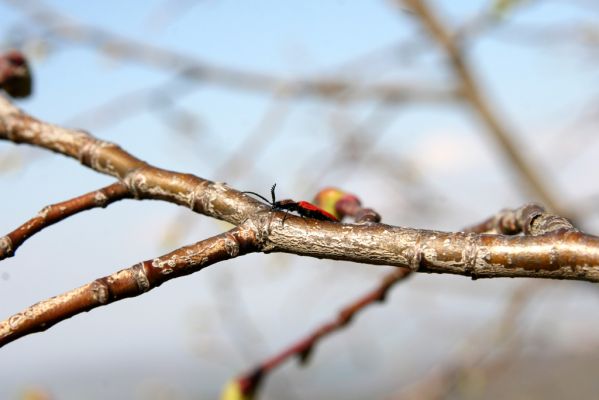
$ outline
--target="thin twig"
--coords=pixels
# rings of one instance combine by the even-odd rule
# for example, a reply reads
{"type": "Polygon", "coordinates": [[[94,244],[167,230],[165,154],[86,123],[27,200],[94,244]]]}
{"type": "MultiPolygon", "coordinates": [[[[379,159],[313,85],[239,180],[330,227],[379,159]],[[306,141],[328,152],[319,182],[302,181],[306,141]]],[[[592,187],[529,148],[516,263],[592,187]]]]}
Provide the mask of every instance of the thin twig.
{"type": "Polygon", "coordinates": [[[405,268],[399,268],[383,278],[379,286],[360,297],[340,311],[335,319],[318,327],[314,331],[303,338],[295,342],[279,353],[269,358],[250,370],[249,372],[242,375],[237,378],[237,384],[244,395],[249,396],[254,395],[266,376],[288,359],[292,357],[298,357],[299,361],[303,364],[307,363],[317,343],[326,336],[346,326],[358,313],[369,305],[379,301],[383,303],[390,288],[410,275],[411,271],[405,268]]]}
{"type": "Polygon", "coordinates": [[[13,256],[16,250],[29,238],[36,233],[54,224],[80,212],[99,207],[105,207],[114,202],[127,198],[131,198],[128,188],[122,182],[117,182],[106,187],[63,202],[47,206],[40,211],[36,216],[5,236],[0,238],[0,260],[13,256]]]}

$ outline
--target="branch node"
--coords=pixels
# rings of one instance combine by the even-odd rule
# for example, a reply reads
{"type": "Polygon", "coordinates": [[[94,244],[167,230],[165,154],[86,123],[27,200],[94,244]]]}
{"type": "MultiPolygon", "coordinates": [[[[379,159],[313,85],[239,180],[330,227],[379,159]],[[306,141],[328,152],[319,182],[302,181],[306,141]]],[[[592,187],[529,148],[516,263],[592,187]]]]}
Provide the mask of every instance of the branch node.
{"type": "Polygon", "coordinates": [[[352,320],[355,315],[355,314],[354,310],[350,309],[343,309],[339,314],[339,324],[342,328],[343,327],[349,324],[352,320]]]}
{"type": "Polygon", "coordinates": [[[135,199],[141,199],[141,195],[147,191],[147,178],[144,172],[145,166],[141,166],[136,168],[135,168],[128,172],[122,181],[127,187],[129,191],[135,199]]]}
{"type": "Polygon", "coordinates": [[[151,286],[149,281],[147,272],[145,262],[142,262],[132,268],[132,273],[135,281],[140,292],[145,292],[150,290],[151,286]]]}
{"type": "Polygon", "coordinates": [[[536,235],[533,232],[533,224],[536,219],[541,215],[545,214],[545,209],[541,206],[535,203],[531,203],[524,206],[517,210],[516,215],[516,219],[522,223],[522,232],[526,235],[536,235]]]}
{"type": "Polygon", "coordinates": [[[101,162],[103,158],[102,155],[103,151],[107,148],[119,148],[119,146],[110,142],[93,138],[87,131],[79,129],[75,131],[81,138],[85,138],[85,142],[78,150],[77,157],[81,164],[89,167],[95,170],[107,173],[111,175],[115,175],[115,170],[113,165],[109,162],[104,165],[101,162]]]}
{"type": "Polygon", "coordinates": [[[464,266],[464,270],[465,274],[470,276],[474,280],[478,279],[477,270],[476,272],[479,243],[479,235],[473,233],[469,233],[465,235],[464,247],[462,253],[462,258],[464,266]]]}
{"type": "Polygon", "coordinates": [[[419,270],[421,264],[422,258],[422,248],[421,244],[422,236],[420,233],[417,233],[416,239],[414,244],[410,252],[409,259],[409,268],[415,272],[419,270]]]}
{"type": "Polygon", "coordinates": [[[190,201],[190,209],[199,213],[203,213],[210,208],[210,200],[206,194],[208,192],[205,187],[209,185],[208,181],[204,181],[195,185],[195,186],[191,192],[190,201]]]}
{"type": "Polygon", "coordinates": [[[308,362],[312,353],[313,353],[314,345],[311,345],[302,351],[298,353],[298,358],[300,365],[305,366],[308,362]]]}
{"type": "Polygon", "coordinates": [[[94,281],[91,286],[91,292],[92,296],[96,302],[103,305],[108,303],[110,295],[110,291],[109,287],[110,285],[106,282],[106,278],[101,278],[94,281]]]}
{"type": "Polygon", "coordinates": [[[240,247],[239,242],[235,236],[229,232],[227,232],[225,237],[224,244],[225,250],[227,254],[231,257],[236,257],[239,253],[240,247]]]}
{"type": "Polygon", "coordinates": [[[263,368],[259,368],[255,369],[252,373],[247,376],[242,378],[239,383],[242,393],[250,398],[251,398],[258,388],[262,380],[263,374],[263,368]]]}
{"type": "Polygon", "coordinates": [[[380,303],[384,303],[386,300],[389,290],[391,286],[390,285],[388,286],[382,290],[381,290],[380,294],[376,299],[376,301],[380,303]]]}

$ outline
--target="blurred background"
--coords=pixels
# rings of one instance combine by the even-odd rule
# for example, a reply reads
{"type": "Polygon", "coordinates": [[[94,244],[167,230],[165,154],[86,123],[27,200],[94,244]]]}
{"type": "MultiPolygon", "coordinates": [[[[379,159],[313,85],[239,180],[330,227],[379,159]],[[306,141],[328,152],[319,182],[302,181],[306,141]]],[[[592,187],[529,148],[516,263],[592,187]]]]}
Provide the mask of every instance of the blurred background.
{"type": "MultiPolygon", "coordinates": [[[[99,138],[114,142],[155,166],[225,182],[236,189],[265,193],[275,181],[279,197],[310,200],[322,187],[335,186],[356,194],[365,206],[375,208],[389,225],[456,231],[501,211],[535,200],[571,218],[586,232],[599,233],[599,137],[599,5],[595,0],[427,1],[428,8],[467,61],[465,74],[431,31],[422,12],[396,1],[304,1],[156,0],[140,2],[22,1],[0,1],[0,50],[19,49],[28,56],[34,75],[34,95],[17,105],[44,121],[87,130],[99,138]]],[[[48,331],[25,337],[0,349],[0,398],[97,399],[216,399],[227,381],[279,352],[336,315],[339,309],[377,286],[392,268],[276,254],[253,254],[219,264],[135,298],[121,301],[60,323],[48,331]]],[[[599,388],[595,372],[599,366],[599,290],[590,283],[519,279],[471,280],[465,277],[421,274],[393,286],[385,302],[366,308],[346,327],[320,341],[306,367],[291,359],[264,379],[260,399],[424,399],[525,399],[596,398],[599,388]]],[[[0,266],[0,312],[3,319],[36,302],[147,259],[229,229],[228,225],[164,202],[124,200],[104,209],[81,213],[34,236],[0,266]]],[[[46,206],[105,186],[113,180],[47,151],[0,141],[0,234],[8,233],[46,206]]]]}

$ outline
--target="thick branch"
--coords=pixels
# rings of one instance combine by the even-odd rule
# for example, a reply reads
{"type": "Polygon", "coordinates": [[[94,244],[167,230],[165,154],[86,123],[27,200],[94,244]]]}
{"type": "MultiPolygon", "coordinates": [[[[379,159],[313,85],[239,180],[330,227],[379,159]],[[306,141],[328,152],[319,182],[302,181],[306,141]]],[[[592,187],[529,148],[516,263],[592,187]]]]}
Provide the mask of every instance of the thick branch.
{"type": "MultiPolygon", "coordinates": [[[[358,312],[376,301],[384,301],[386,295],[390,288],[410,275],[411,270],[401,268],[384,277],[377,288],[360,297],[341,310],[336,319],[317,328],[312,333],[289,346],[279,353],[262,362],[246,373],[236,378],[239,390],[246,396],[253,396],[259,388],[267,375],[289,358],[297,356],[302,364],[307,361],[317,343],[325,336],[346,326],[358,312]]],[[[477,225],[465,230],[471,232],[497,232],[507,234],[523,233],[527,235],[537,236],[560,230],[576,232],[575,228],[564,218],[545,212],[544,208],[535,204],[529,204],[514,210],[505,210],[477,225]]],[[[322,207],[326,205],[327,197],[336,198],[335,205],[340,215],[359,216],[367,216],[364,220],[357,218],[357,222],[367,222],[373,215],[377,221],[381,219],[377,213],[370,209],[362,209],[358,197],[333,188],[329,188],[321,191],[316,197],[316,204],[322,207]]],[[[507,304],[505,321],[501,323],[502,327],[514,321],[514,315],[520,310],[515,308],[522,302],[522,297],[532,292],[519,290],[514,293],[513,299],[507,304]]],[[[452,373],[443,377],[448,381],[456,375],[452,373]]]]}
{"type": "Polygon", "coordinates": [[[559,229],[540,236],[509,236],[458,232],[452,233],[396,227],[380,224],[363,226],[333,223],[288,217],[283,227],[278,218],[260,229],[261,232],[269,232],[264,238],[264,251],[278,251],[323,258],[344,260],[363,263],[407,267],[420,272],[449,273],[470,276],[474,278],[529,277],[584,280],[599,283],[599,238],[573,230],[559,229]]]}
{"type": "Polygon", "coordinates": [[[94,208],[101,207],[105,207],[114,202],[122,199],[131,197],[128,188],[120,182],[118,182],[106,187],[63,202],[48,206],[42,209],[36,216],[5,236],[0,238],[0,260],[13,256],[18,247],[26,240],[34,234],[51,225],[61,221],[77,213],[94,208]]]}
{"type": "Polygon", "coordinates": [[[245,227],[241,226],[222,234],[182,248],[160,257],[140,263],[55,297],[37,303],[3,321],[0,322],[0,347],[26,335],[45,330],[57,323],[73,316],[122,299],[140,295],[171,279],[196,272],[210,265],[253,251],[257,248],[254,233],[245,227]]]}
{"type": "Polygon", "coordinates": [[[369,264],[401,266],[422,272],[452,273],[480,278],[503,277],[535,277],[599,281],[599,238],[576,231],[560,229],[538,236],[511,237],[458,232],[452,233],[394,227],[380,224],[350,225],[290,217],[282,224],[283,212],[272,212],[269,206],[251,199],[247,196],[222,184],[208,181],[189,174],[176,173],[153,167],[127,153],[116,145],[96,139],[84,132],[70,130],[41,122],[21,112],[7,100],[0,97],[0,139],[40,146],[80,160],[83,164],[96,170],[119,178],[136,198],[160,199],[187,206],[198,212],[236,224],[248,221],[261,239],[261,251],[277,251],[323,258],[344,260],[369,264]]]}

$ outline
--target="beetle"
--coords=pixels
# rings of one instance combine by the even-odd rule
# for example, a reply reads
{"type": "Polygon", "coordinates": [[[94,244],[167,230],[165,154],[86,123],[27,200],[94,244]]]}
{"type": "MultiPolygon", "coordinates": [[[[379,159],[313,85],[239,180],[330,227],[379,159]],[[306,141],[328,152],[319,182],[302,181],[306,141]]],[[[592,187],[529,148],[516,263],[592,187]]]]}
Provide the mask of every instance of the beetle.
{"type": "Polygon", "coordinates": [[[286,214],[283,220],[283,223],[288,212],[297,212],[300,216],[324,221],[339,222],[339,219],[330,213],[306,201],[302,201],[296,202],[290,199],[276,201],[275,191],[276,183],[271,188],[271,194],[272,200],[270,201],[263,196],[255,192],[247,191],[241,192],[247,194],[251,194],[256,196],[270,204],[273,210],[285,211],[286,214]]]}

